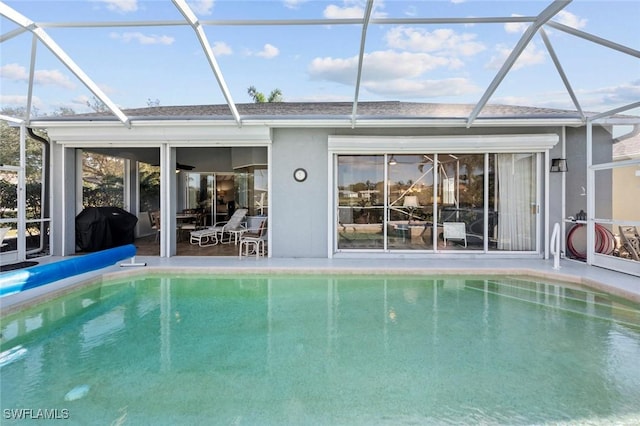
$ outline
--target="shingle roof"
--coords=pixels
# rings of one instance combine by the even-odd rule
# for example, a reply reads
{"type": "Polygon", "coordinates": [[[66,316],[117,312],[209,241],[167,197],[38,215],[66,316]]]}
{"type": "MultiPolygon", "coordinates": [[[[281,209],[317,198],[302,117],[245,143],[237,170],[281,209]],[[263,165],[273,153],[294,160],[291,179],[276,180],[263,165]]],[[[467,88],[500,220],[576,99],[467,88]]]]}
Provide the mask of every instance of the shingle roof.
{"type": "Polygon", "coordinates": [[[636,158],[640,157],[640,134],[613,144],[613,159],[619,160],[629,158],[636,158]]]}
{"type": "MultiPolygon", "coordinates": [[[[243,120],[278,119],[299,120],[351,118],[353,105],[351,102],[279,102],[277,103],[255,103],[237,104],[238,111],[243,120]]],[[[466,119],[472,112],[475,104],[449,104],[385,101],[381,102],[361,102],[357,104],[357,120],[373,119],[466,119]]],[[[211,105],[160,106],[122,110],[131,120],[151,119],[234,119],[230,109],[227,104],[211,105]]],[[[488,104],[483,109],[477,119],[580,119],[579,113],[575,111],[533,107],[488,104]]],[[[108,111],[55,117],[46,117],[46,120],[108,120],[118,120],[108,111]]]]}

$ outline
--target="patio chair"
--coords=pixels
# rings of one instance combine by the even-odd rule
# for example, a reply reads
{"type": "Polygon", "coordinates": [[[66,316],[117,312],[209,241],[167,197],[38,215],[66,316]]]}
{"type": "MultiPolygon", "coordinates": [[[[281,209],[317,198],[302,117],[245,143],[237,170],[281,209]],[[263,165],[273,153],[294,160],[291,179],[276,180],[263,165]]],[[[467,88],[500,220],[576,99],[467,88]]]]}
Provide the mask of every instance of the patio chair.
{"type": "Polygon", "coordinates": [[[267,234],[267,219],[263,219],[258,229],[250,229],[241,235],[239,243],[239,258],[242,258],[243,254],[243,247],[245,256],[255,253],[256,257],[263,256],[265,255],[265,250],[267,234]]]}
{"type": "Polygon", "coordinates": [[[157,242],[159,238],[160,232],[160,215],[159,211],[148,211],[149,221],[150,221],[151,229],[155,230],[155,241],[157,242]]]}
{"type": "Polygon", "coordinates": [[[465,249],[467,247],[466,226],[464,222],[443,222],[444,234],[444,241],[445,247],[447,244],[447,240],[463,240],[465,249]]]}
{"type": "Polygon", "coordinates": [[[228,221],[220,222],[215,223],[213,226],[200,230],[192,231],[190,234],[190,243],[194,245],[196,244],[202,247],[213,245],[220,243],[227,243],[231,241],[232,236],[235,237],[236,245],[240,234],[246,230],[242,222],[248,210],[246,209],[237,209],[228,221]],[[227,238],[225,241],[225,235],[227,238]]]}
{"type": "Polygon", "coordinates": [[[185,210],[182,214],[185,218],[177,221],[177,228],[179,236],[179,241],[183,233],[189,233],[203,228],[204,216],[201,212],[190,210],[185,210]]]}

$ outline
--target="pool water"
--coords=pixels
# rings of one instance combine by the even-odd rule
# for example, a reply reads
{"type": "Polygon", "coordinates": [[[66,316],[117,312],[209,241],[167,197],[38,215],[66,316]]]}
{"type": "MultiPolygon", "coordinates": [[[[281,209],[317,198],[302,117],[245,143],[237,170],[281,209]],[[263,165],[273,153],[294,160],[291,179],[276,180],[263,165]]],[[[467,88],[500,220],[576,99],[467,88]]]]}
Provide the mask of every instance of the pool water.
{"type": "Polygon", "coordinates": [[[67,417],[64,424],[226,424],[251,425],[494,424],[640,424],[640,305],[577,287],[513,277],[330,276],[232,276],[210,277],[187,275],[177,277],[151,276],[96,284],[3,319],[0,361],[2,424],[14,424],[18,409],[44,410],[67,417]]]}

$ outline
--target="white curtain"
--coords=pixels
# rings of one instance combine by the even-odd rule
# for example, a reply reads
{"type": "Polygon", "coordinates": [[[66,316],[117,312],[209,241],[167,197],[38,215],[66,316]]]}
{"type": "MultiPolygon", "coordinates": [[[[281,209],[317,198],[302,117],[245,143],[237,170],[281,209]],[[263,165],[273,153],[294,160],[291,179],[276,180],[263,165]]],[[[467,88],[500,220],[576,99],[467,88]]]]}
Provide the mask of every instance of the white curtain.
{"type": "Polygon", "coordinates": [[[535,216],[534,212],[535,206],[535,154],[497,154],[498,214],[498,250],[527,251],[535,249],[535,216]]]}

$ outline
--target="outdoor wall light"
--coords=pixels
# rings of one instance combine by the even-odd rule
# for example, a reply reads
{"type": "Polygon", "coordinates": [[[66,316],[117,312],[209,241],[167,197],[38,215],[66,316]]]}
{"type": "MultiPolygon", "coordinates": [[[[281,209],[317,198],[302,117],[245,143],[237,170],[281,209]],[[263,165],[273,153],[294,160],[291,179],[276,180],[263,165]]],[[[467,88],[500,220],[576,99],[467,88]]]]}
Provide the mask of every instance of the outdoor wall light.
{"type": "Polygon", "coordinates": [[[560,158],[555,158],[557,159],[552,159],[551,165],[550,172],[567,172],[568,168],[567,167],[567,163],[566,159],[560,158]]]}
{"type": "Polygon", "coordinates": [[[397,164],[397,160],[396,162],[394,155],[391,155],[391,156],[388,162],[389,165],[395,165],[397,164]]]}

